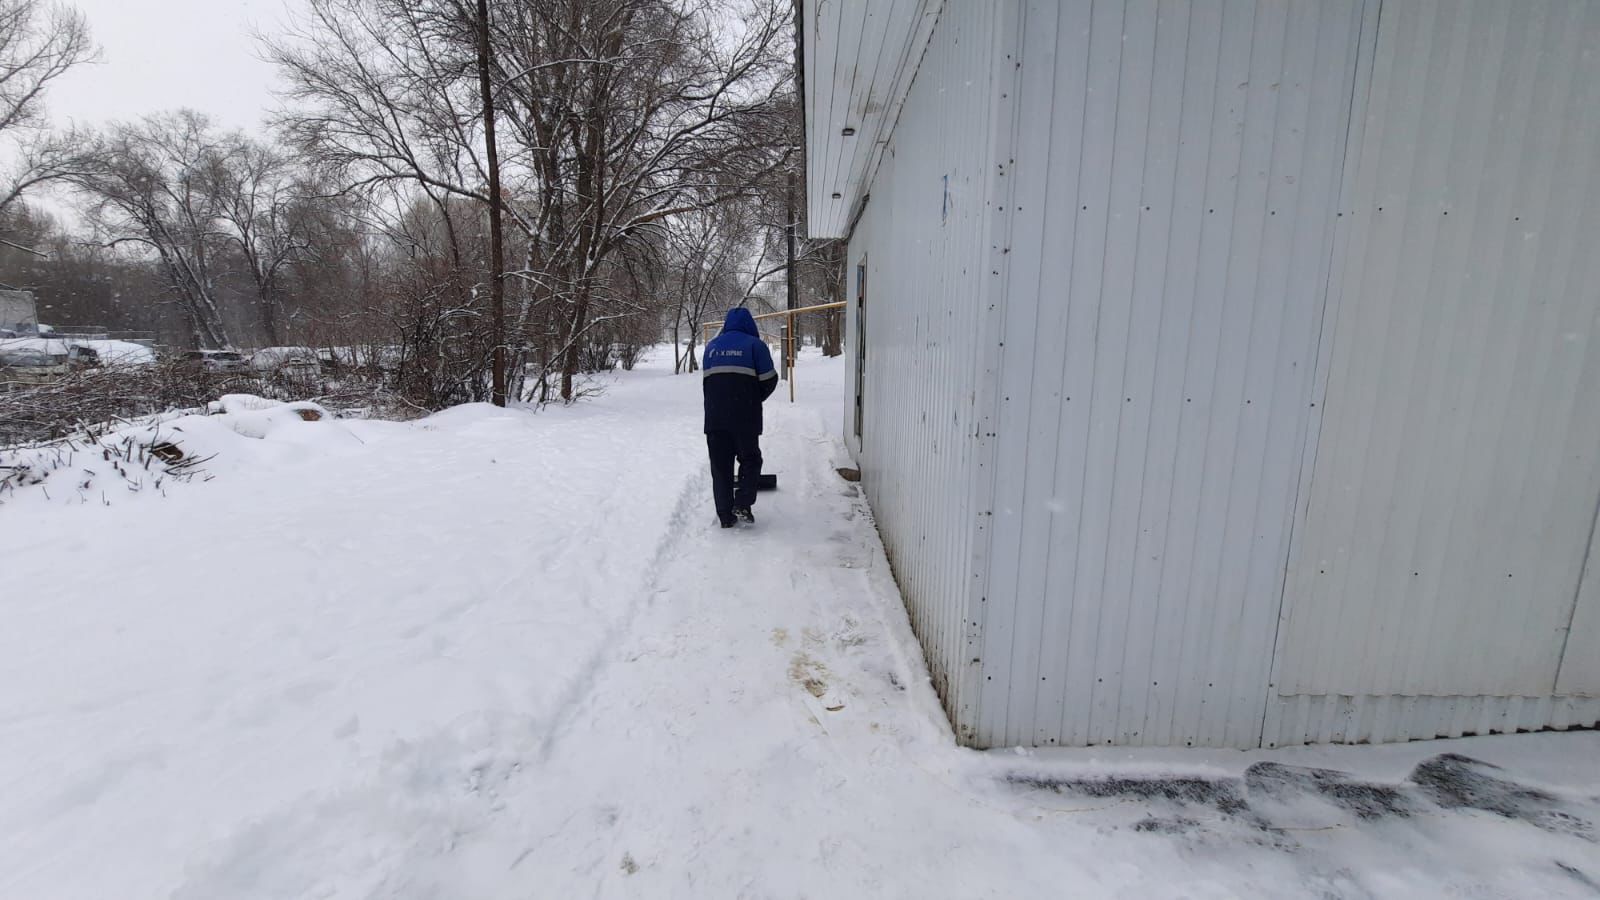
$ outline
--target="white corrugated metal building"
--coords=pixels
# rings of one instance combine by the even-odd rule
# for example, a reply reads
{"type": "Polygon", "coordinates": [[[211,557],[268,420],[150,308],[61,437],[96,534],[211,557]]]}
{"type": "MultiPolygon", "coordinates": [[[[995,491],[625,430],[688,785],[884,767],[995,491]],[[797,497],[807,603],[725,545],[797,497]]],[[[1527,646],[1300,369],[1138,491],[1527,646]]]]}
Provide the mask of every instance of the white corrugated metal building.
{"type": "Polygon", "coordinates": [[[909,610],[959,740],[973,746],[1106,744],[1231,747],[1402,740],[1600,723],[1600,555],[1594,552],[1600,469],[1600,0],[804,0],[810,233],[848,239],[852,383],[843,425],[909,610]]]}

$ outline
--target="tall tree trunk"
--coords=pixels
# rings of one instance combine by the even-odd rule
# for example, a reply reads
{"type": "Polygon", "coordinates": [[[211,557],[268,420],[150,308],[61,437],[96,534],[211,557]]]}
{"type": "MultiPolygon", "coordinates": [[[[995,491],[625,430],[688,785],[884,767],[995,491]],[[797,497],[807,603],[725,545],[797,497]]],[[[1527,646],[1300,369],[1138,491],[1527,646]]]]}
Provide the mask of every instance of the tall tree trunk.
{"type": "Polygon", "coordinates": [[[158,245],[157,252],[167,273],[170,287],[178,296],[180,305],[188,317],[195,349],[225,349],[231,345],[226,329],[221,320],[220,312],[207,292],[206,285],[197,274],[193,263],[183,258],[180,253],[158,245]]]}
{"type": "Polygon", "coordinates": [[[264,289],[258,299],[258,318],[265,338],[269,346],[277,346],[282,343],[278,326],[275,304],[272,299],[270,290],[264,289]]]}
{"type": "Polygon", "coordinates": [[[504,268],[503,254],[500,177],[495,126],[495,117],[490,74],[491,64],[487,0],[478,0],[478,62],[489,184],[491,323],[492,361],[492,403],[503,408],[506,404],[504,268]]]}
{"type": "Polygon", "coordinates": [[[574,381],[579,369],[582,341],[582,336],[586,330],[588,314],[590,288],[589,279],[586,274],[580,283],[574,305],[574,310],[568,325],[567,341],[562,363],[561,396],[563,402],[569,403],[574,399],[573,387],[574,381]]]}
{"type": "Polygon", "coordinates": [[[277,307],[275,301],[275,286],[271,277],[263,274],[259,262],[247,255],[247,261],[250,266],[257,293],[257,320],[268,346],[280,346],[282,342],[277,317],[277,307]]]}

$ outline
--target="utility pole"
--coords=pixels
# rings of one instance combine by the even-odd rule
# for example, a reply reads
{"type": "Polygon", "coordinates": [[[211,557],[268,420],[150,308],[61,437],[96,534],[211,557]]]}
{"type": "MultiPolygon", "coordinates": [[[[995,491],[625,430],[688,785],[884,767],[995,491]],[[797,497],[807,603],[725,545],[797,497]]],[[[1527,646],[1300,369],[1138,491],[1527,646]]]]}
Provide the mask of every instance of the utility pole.
{"type": "MultiPolygon", "coordinates": [[[[787,172],[786,189],[786,274],[787,308],[791,310],[798,308],[798,282],[796,268],[797,223],[799,216],[799,203],[795,163],[791,162],[787,172]]],[[[803,172],[805,161],[805,91],[803,57],[804,34],[801,0],[792,0],[792,11],[794,26],[793,68],[796,82],[795,109],[794,114],[798,124],[797,133],[798,165],[803,172]]],[[[791,355],[790,364],[798,338],[796,317],[791,314],[788,318],[790,327],[789,344],[784,351],[791,355]]]]}
{"type": "Polygon", "coordinates": [[[796,197],[796,175],[792,167],[787,174],[786,197],[786,273],[787,309],[793,310],[798,307],[798,298],[797,275],[795,266],[796,256],[796,220],[798,215],[796,197]]]}
{"type": "Polygon", "coordinates": [[[495,126],[495,117],[490,72],[491,67],[488,0],[477,0],[478,65],[487,158],[488,178],[490,238],[491,339],[492,343],[492,403],[503,408],[507,403],[505,312],[503,277],[504,265],[503,254],[500,177],[495,126]]]}
{"type": "MultiPolygon", "coordinates": [[[[786,247],[786,290],[787,296],[786,309],[791,310],[797,309],[797,275],[795,267],[796,245],[796,219],[795,174],[792,167],[787,174],[785,207],[786,217],[785,231],[786,247]]],[[[791,402],[793,401],[793,369],[799,337],[798,330],[799,324],[795,315],[790,314],[783,329],[781,352],[784,358],[783,375],[790,382],[791,402]]]]}

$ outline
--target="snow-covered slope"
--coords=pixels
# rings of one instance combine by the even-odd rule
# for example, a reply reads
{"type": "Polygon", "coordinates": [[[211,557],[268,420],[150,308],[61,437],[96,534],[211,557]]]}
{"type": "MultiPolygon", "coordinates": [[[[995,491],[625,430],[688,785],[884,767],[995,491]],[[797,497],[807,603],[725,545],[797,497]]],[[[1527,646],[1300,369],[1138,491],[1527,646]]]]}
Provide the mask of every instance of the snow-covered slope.
{"type": "Polygon", "coordinates": [[[955,749],[932,694],[863,500],[835,474],[841,363],[808,358],[800,367],[800,405],[772,399],[765,450],[782,490],[761,496],[755,530],[715,529],[699,425],[699,382],[648,363],[587,404],[535,414],[470,405],[412,424],[288,420],[282,411],[235,409],[191,423],[216,454],[205,481],[113,505],[31,501],[0,509],[0,898],[1055,897],[1586,897],[1600,878],[1600,846],[1580,833],[1478,810],[1447,810],[1418,793],[1407,813],[1367,819],[1326,802],[1289,803],[1245,815],[1203,788],[1178,799],[1106,779],[1182,774],[1189,784],[1233,784],[1260,759],[1336,767],[1398,786],[1416,763],[1448,749],[1496,762],[1555,797],[1578,820],[1600,808],[1600,735],[1532,735],[1402,747],[1219,754],[1097,752],[977,753],[955,749]]]}

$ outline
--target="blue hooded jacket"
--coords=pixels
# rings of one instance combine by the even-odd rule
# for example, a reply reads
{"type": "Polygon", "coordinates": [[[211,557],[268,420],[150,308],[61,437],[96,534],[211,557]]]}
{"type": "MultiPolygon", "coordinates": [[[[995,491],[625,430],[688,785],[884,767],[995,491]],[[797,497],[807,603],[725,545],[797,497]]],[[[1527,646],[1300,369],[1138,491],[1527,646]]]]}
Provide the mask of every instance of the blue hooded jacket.
{"type": "Polygon", "coordinates": [[[760,434],[762,430],[762,404],[776,389],[777,375],[768,348],[761,339],[753,317],[748,309],[741,307],[728,311],[722,332],[706,344],[702,359],[705,432],[722,431],[760,434]]]}

